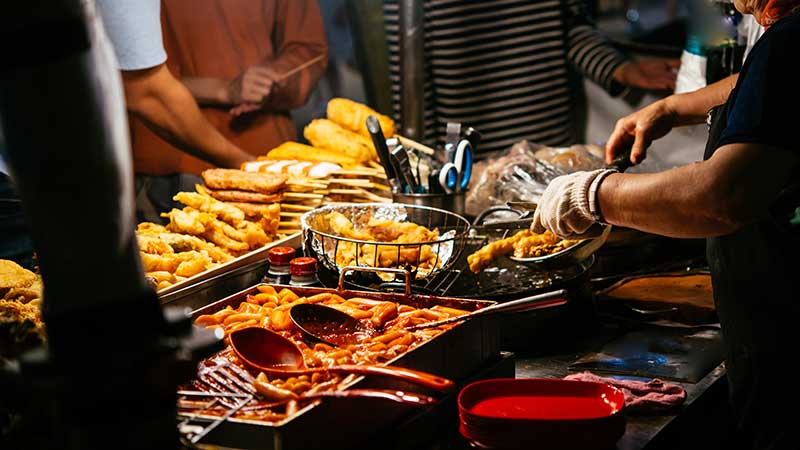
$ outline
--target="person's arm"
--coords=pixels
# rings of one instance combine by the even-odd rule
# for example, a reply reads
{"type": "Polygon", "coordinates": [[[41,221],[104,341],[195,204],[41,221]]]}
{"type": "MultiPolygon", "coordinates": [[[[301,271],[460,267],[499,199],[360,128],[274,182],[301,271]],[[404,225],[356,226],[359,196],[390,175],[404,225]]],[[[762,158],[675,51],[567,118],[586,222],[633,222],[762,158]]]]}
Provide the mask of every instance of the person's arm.
{"type": "Polygon", "coordinates": [[[245,112],[258,109],[279,110],[287,110],[302,106],[305,102],[327,67],[327,44],[320,11],[315,1],[299,0],[278,1],[275,7],[274,57],[247,68],[236,78],[231,80],[209,77],[182,77],[181,81],[200,104],[225,106],[246,105],[245,112]],[[313,59],[317,61],[295,73],[290,72],[313,59]]]}
{"type": "Polygon", "coordinates": [[[615,127],[606,144],[606,159],[609,163],[620,153],[631,147],[631,161],[636,164],[640,163],[646,156],[646,150],[654,140],[661,138],[675,127],[680,126],[703,123],[706,119],[708,111],[713,107],[723,104],[727,99],[734,87],[738,78],[738,73],[695,91],[682,94],[675,94],[655,102],[640,110],[618,120],[615,127]]]}
{"type": "Polygon", "coordinates": [[[798,156],[781,148],[751,143],[724,144],[709,160],[654,174],[611,174],[601,183],[597,195],[601,211],[607,223],[663,235],[681,238],[695,238],[728,234],[764,216],[782,188],[786,185],[796,168],[798,156]]]}
{"type": "Polygon", "coordinates": [[[242,163],[253,159],[253,156],[245,152],[230,142],[211,125],[199,109],[190,92],[176,79],[172,76],[164,64],[149,69],[129,71],[122,71],[123,83],[128,111],[142,120],[150,128],[163,138],[187,153],[220,167],[239,168],[242,163]]]}
{"type": "Polygon", "coordinates": [[[287,110],[303,106],[327,67],[328,46],[321,14],[316,0],[279,0],[275,8],[275,20],[274,41],[275,57],[269,61],[264,61],[263,66],[272,72],[277,86],[266,99],[264,107],[274,110],[287,110]],[[319,61],[283,79],[283,75],[318,57],[319,61]]]}

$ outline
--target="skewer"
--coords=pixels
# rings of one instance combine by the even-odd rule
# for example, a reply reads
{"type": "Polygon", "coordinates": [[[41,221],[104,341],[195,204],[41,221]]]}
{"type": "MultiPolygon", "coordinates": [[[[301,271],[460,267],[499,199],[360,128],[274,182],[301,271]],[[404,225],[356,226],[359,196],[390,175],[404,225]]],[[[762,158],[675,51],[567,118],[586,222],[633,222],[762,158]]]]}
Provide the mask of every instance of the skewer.
{"type": "Polygon", "coordinates": [[[375,169],[382,169],[382,167],[379,162],[374,161],[370,161],[368,162],[369,166],[370,166],[375,169]]]}
{"type": "Polygon", "coordinates": [[[280,227],[296,227],[299,223],[296,221],[280,221],[278,225],[278,229],[283,229],[280,227]]]}
{"type": "Polygon", "coordinates": [[[376,177],[384,179],[388,179],[383,169],[379,170],[367,169],[360,169],[358,170],[343,170],[331,173],[334,175],[344,175],[363,176],[376,177]]]}
{"type": "Polygon", "coordinates": [[[363,179],[344,179],[339,178],[335,179],[331,179],[328,181],[332,184],[338,184],[354,186],[367,187],[371,187],[373,183],[369,180],[363,179]]]}
{"type": "Polygon", "coordinates": [[[285,198],[308,199],[322,199],[324,195],[309,193],[284,192],[283,197],[285,198]]]}
{"type": "Polygon", "coordinates": [[[314,209],[314,207],[305,205],[286,203],[280,203],[279,205],[282,211],[285,209],[286,210],[290,210],[309,211],[314,209]]]}
{"type": "Polygon", "coordinates": [[[322,60],[327,55],[321,54],[290,70],[278,76],[278,81],[282,81],[288,77],[322,60]]]}
{"type": "Polygon", "coordinates": [[[415,149],[432,156],[435,154],[435,150],[425,145],[405,137],[398,134],[395,135],[403,146],[415,149]]]}
{"type": "Polygon", "coordinates": [[[281,211],[280,216],[285,217],[300,217],[304,214],[303,213],[297,212],[282,212],[281,211]]]}

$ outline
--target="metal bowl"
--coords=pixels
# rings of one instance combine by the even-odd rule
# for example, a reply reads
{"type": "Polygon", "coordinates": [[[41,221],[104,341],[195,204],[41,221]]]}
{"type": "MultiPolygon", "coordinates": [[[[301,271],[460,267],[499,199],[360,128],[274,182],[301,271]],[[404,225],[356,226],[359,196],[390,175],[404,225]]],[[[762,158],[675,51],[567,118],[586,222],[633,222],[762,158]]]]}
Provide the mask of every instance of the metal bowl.
{"type": "Polygon", "coordinates": [[[322,206],[304,214],[301,218],[304,252],[315,255],[324,267],[340,274],[345,266],[387,267],[406,270],[414,274],[416,278],[426,278],[449,268],[457,259],[464,247],[470,224],[468,220],[457,214],[441,209],[423,206],[393,203],[353,203],[322,206]],[[354,224],[354,229],[360,229],[372,218],[377,218],[402,222],[411,222],[439,232],[439,239],[427,242],[391,243],[356,239],[344,237],[335,232],[324,217],[331,212],[340,212],[354,224]],[[433,260],[420,261],[424,252],[433,252],[433,260]],[[344,252],[352,252],[354,259],[349,261],[339,260],[345,258],[344,252]],[[392,263],[388,264],[379,256],[388,255],[392,263]]]}

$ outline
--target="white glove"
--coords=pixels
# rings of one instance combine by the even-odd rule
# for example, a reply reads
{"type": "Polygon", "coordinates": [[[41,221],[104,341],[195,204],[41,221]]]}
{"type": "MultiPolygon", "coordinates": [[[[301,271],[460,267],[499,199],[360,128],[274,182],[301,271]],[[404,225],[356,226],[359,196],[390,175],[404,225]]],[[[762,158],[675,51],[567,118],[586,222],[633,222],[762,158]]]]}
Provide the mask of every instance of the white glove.
{"type": "Polygon", "coordinates": [[[589,191],[593,181],[599,176],[605,176],[616,171],[604,169],[590,171],[582,171],[557,177],[551,181],[542,195],[534,215],[530,230],[536,233],[543,233],[546,229],[563,239],[582,239],[595,237],[600,235],[604,228],[602,224],[597,223],[590,210],[589,201],[589,191]]]}

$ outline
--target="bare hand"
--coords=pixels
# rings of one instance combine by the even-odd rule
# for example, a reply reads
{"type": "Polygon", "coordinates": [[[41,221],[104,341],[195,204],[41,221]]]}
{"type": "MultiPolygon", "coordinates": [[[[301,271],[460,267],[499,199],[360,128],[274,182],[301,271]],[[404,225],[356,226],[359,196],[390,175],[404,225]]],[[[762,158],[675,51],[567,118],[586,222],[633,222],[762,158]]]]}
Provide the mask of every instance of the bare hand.
{"type": "Polygon", "coordinates": [[[228,87],[229,99],[232,104],[240,104],[244,103],[257,104],[262,104],[266,98],[270,95],[277,86],[278,82],[278,74],[272,69],[264,66],[256,65],[248,68],[238,77],[229,83],[228,87]]]}
{"type": "Polygon", "coordinates": [[[614,129],[606,144],[605,154],[607,163],[611,163],[616,156],[631,147],[631,163],[638,164],[645,159],[647,149],[653,141],[666,135],[676,124],[676,114],[669,107],[667,101],[659,100],[640,110],[618,120],[614,129]]]}
{"type": "Polygon", "coordinates": [[[659,59],[650,59],[624,63],[614,72],[613,77],[615,80],[625,85],[646,90],[674,90],[677,76],[677,70],[680,66],[680,59],[659,59]]]}

